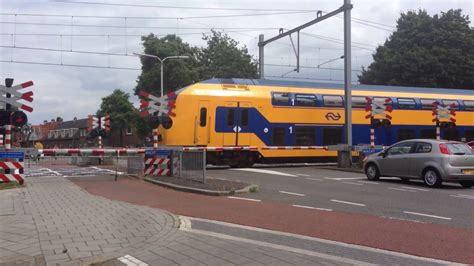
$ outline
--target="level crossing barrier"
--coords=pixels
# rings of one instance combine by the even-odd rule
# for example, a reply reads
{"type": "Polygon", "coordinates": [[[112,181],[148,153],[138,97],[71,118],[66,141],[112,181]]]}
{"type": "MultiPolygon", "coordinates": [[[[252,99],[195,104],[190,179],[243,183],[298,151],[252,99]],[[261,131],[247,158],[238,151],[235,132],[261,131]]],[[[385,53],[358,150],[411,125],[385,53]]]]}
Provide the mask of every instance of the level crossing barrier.
{"type": "Polygon", "coordinates": [[[0,182],[6,183],[11,182],[17,182],[20,184],[24,184],[24,154],[23,152],[9,151],[0,151],[0,168],[2,172],[0,175],[0,182]]]}

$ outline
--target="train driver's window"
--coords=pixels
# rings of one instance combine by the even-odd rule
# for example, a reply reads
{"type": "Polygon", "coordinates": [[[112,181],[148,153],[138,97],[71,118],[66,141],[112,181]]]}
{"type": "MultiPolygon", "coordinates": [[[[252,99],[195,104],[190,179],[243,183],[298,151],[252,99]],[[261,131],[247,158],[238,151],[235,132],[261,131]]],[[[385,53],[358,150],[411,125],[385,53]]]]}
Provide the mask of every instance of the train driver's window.
{"type": "Polygon", "coordinates": [[[352,99],[352,107],[355,108],[365,108],[367,104],[367,102],[366,97],[360,96],[353,96],[352,99]]]}
{"type": "Polygon", "coordinates": [[[200,125],[201,127],[205,127],[206,125],[207,110],[208,109],[204,107],[200,109],[200,125]]]}
{"type": "Polygon", "coordinates": [[[317,100],[316,95],[310,94],[296,94],[295,97],[295,105],[298,106],[316,106],[317,104],[317,100]]]}
{"type": "Polygon", "coordinates": [[[416,104],[414,99],[410,98],[398,98],[398,107],[402,109],[414,109],[416,108],[416,104]]]}
{"type": "Polygon", "coordinates": [[[467,111],[474,111],[474,101],[464,101],[464,109],[467,111]]]}
{"type": "Polygon", "coordinates": [[[286,144],[285,138],[286,128],[280,127],[275,127],[274,129],[273,127],[273,131],[272,138],[273,136],[272,143],[273,141],[273,146],[285,146],[286,144]]]}
{"type": "Polygon", "coordinates": [[[342,107],[343,105],[343,101],[342,96],[330,95],[325,95],[323,96],[324,106],[331,107],[342,107]]]}
{"type": "Polygon", "coordinates": [[[427,110],[432,110],[433,108],[433,103],[437,102],[436,100],[432,99],[422,99],[420,100],[422,109],[427,110]]]}
{"type": "Polygon", "coordinates": [[[289,105],[289,94],[287,93],[274,92],[272,96],[273,96],[273,104],[276,105],[289,105]]]}
{"type": "Polygon", "coordinates": [[[228,109],[227,118],[227,126],[231,127],[235,125],[234,121],[235,111],[234,109],[228,109]]]}

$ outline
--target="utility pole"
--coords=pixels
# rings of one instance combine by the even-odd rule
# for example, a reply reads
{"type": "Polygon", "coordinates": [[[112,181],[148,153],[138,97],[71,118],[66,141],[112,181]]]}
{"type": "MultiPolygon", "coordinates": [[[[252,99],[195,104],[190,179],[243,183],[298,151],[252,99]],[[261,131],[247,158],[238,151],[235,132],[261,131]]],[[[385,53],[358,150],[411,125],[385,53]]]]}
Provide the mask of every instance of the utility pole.
{"type": "MultiPolygon", "coordinates": [[[[344,10],[344,78],[345,118],[345,131],[346,143],[348,147],[347,156],[347,161],[343,160],[344,161],[343,166],[350,166],[352,161],[352,151],[351,153],[352,145],[352,107],[351,84],[351,73],[352,75],[351,66],[351,10],[352,6],[350,0],[344,0],[344,6],[349,6],[351,7],[344,10]]],[[[344,154],[347,152],[343,152],[344,154]]]]}

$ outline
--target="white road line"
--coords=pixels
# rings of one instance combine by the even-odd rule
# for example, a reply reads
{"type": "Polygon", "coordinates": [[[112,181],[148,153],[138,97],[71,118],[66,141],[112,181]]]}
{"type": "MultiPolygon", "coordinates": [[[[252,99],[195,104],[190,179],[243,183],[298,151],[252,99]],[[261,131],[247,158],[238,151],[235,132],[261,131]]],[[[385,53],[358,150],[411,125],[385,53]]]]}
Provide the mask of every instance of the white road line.
{"type": "Polygon", "coordinates": [[[426,189],[417,188],[405,186],[400,186],[401,188],[412,189],[413,190],[424,191],[428,192],[430,190],[426,189]]]}
{"type": "Polygon", "coordinates": [[[235,168],[237,169],[232,169],[230,170],[240,171],[244,171],[260,173],[272,175],[276,175],[293,177],[297,177],[297,175],[289,174],[277,171],[271,170],[260,169],[250,168],[235,168]]]}
{"type": "Polygon", "coordinates": [[[125,256],[118,258],[119,261],[127,265],[128,266],[147,266],[148,264],[134,257],[129,255],[125,255],[125,256]]]}
{"type": "Polygon", "coordinates": [[[411,190],[398,188],[390,187],[388,187],[388,189],[407,192],[411,192],[413,193],[417,191],[411,190]]]}
{"type": "Polygon", "coordinates": [[[313,178],[306,178],[307,180],[320,181],[325,181],[323,179],[313,178]]]}
{"type": "Polygon", "coordinates": [[[326,211],[332,211],[332,209],[322,208],[313,207],[309,206],[299,205],[293,205],[291,206],[299,208],[312,209],[326,211]]]}
{"type": "Polygon", "coordinates": [[[461,194],[457,194],[457,195],[465,197],[474,197],[474,195],[469,195],[461,194]]]}
{"type": "Polygon", "coordinates": [[[474,200],[474,196],[464,195],[459,194],[457,195],[449,195],[452,197],[467,199],[469,199],[474,200]]]}
{"type": "Polygon", "coordinates": [[[434,218],[449,220],[453,219],[452,218],[440,216],[433,215],[420,213],[415,212],[403,211],[404,213],[409,214],[423,216],[434,218]]]}
{"type": "Polygon", "coordinates": [[[368,184],[379,185],[380,183],[373,181],[367,181],[364,180],[360,181],[356,181],[361,183],[368,184]]]}
{"type": "Polygon", "coordinates": [[[326,179],[339,181],[344,180],[353,180],[362,179],[366,177],[355,177],[341,178],[325,177],[323,178],[326,179]]]}
{"type": "Polygon", "coordinates": [[[244,200],[248,201],[259,202],[262,200],[254,199],[247,198],[237,197],[229,196],[226,198],[233,199],[244,200]]]}
{"type": "Polygon", "coordinates": [[[287,194],[291,195],[304,197],[305,195],[303,194],[291,192],[283,191],[279,191],[280,193],[287,194]]]}
{"type": "Polygon", "coordinates": [[[345,184],[354,185],[363,186],[363,184],[351,182],[340,182],[345,184]]]}
{"type": "Polygon", "coordinates": [[[364,204],[351,202],[338,200],[332,199],[330,200],[333,202],[347,204],[352,205],[365,207],[366,205],[364,204]]]}
{"type": "Polygon", "coordinates": [[[302,174],[297,174],[297,176],[308,177],[312,175],[302,174]]]}

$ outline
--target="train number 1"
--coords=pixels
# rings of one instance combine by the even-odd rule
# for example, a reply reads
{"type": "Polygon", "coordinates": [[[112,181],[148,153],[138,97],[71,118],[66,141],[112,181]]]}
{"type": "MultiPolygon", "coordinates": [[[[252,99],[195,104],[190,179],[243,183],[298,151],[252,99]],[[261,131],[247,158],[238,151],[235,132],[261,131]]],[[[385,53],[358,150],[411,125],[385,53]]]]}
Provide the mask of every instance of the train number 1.
{"type": "Polygon", "coordinates": [[[293,128],[291,125],[289,128],[289,133],[292,134],[293,128]]]}

